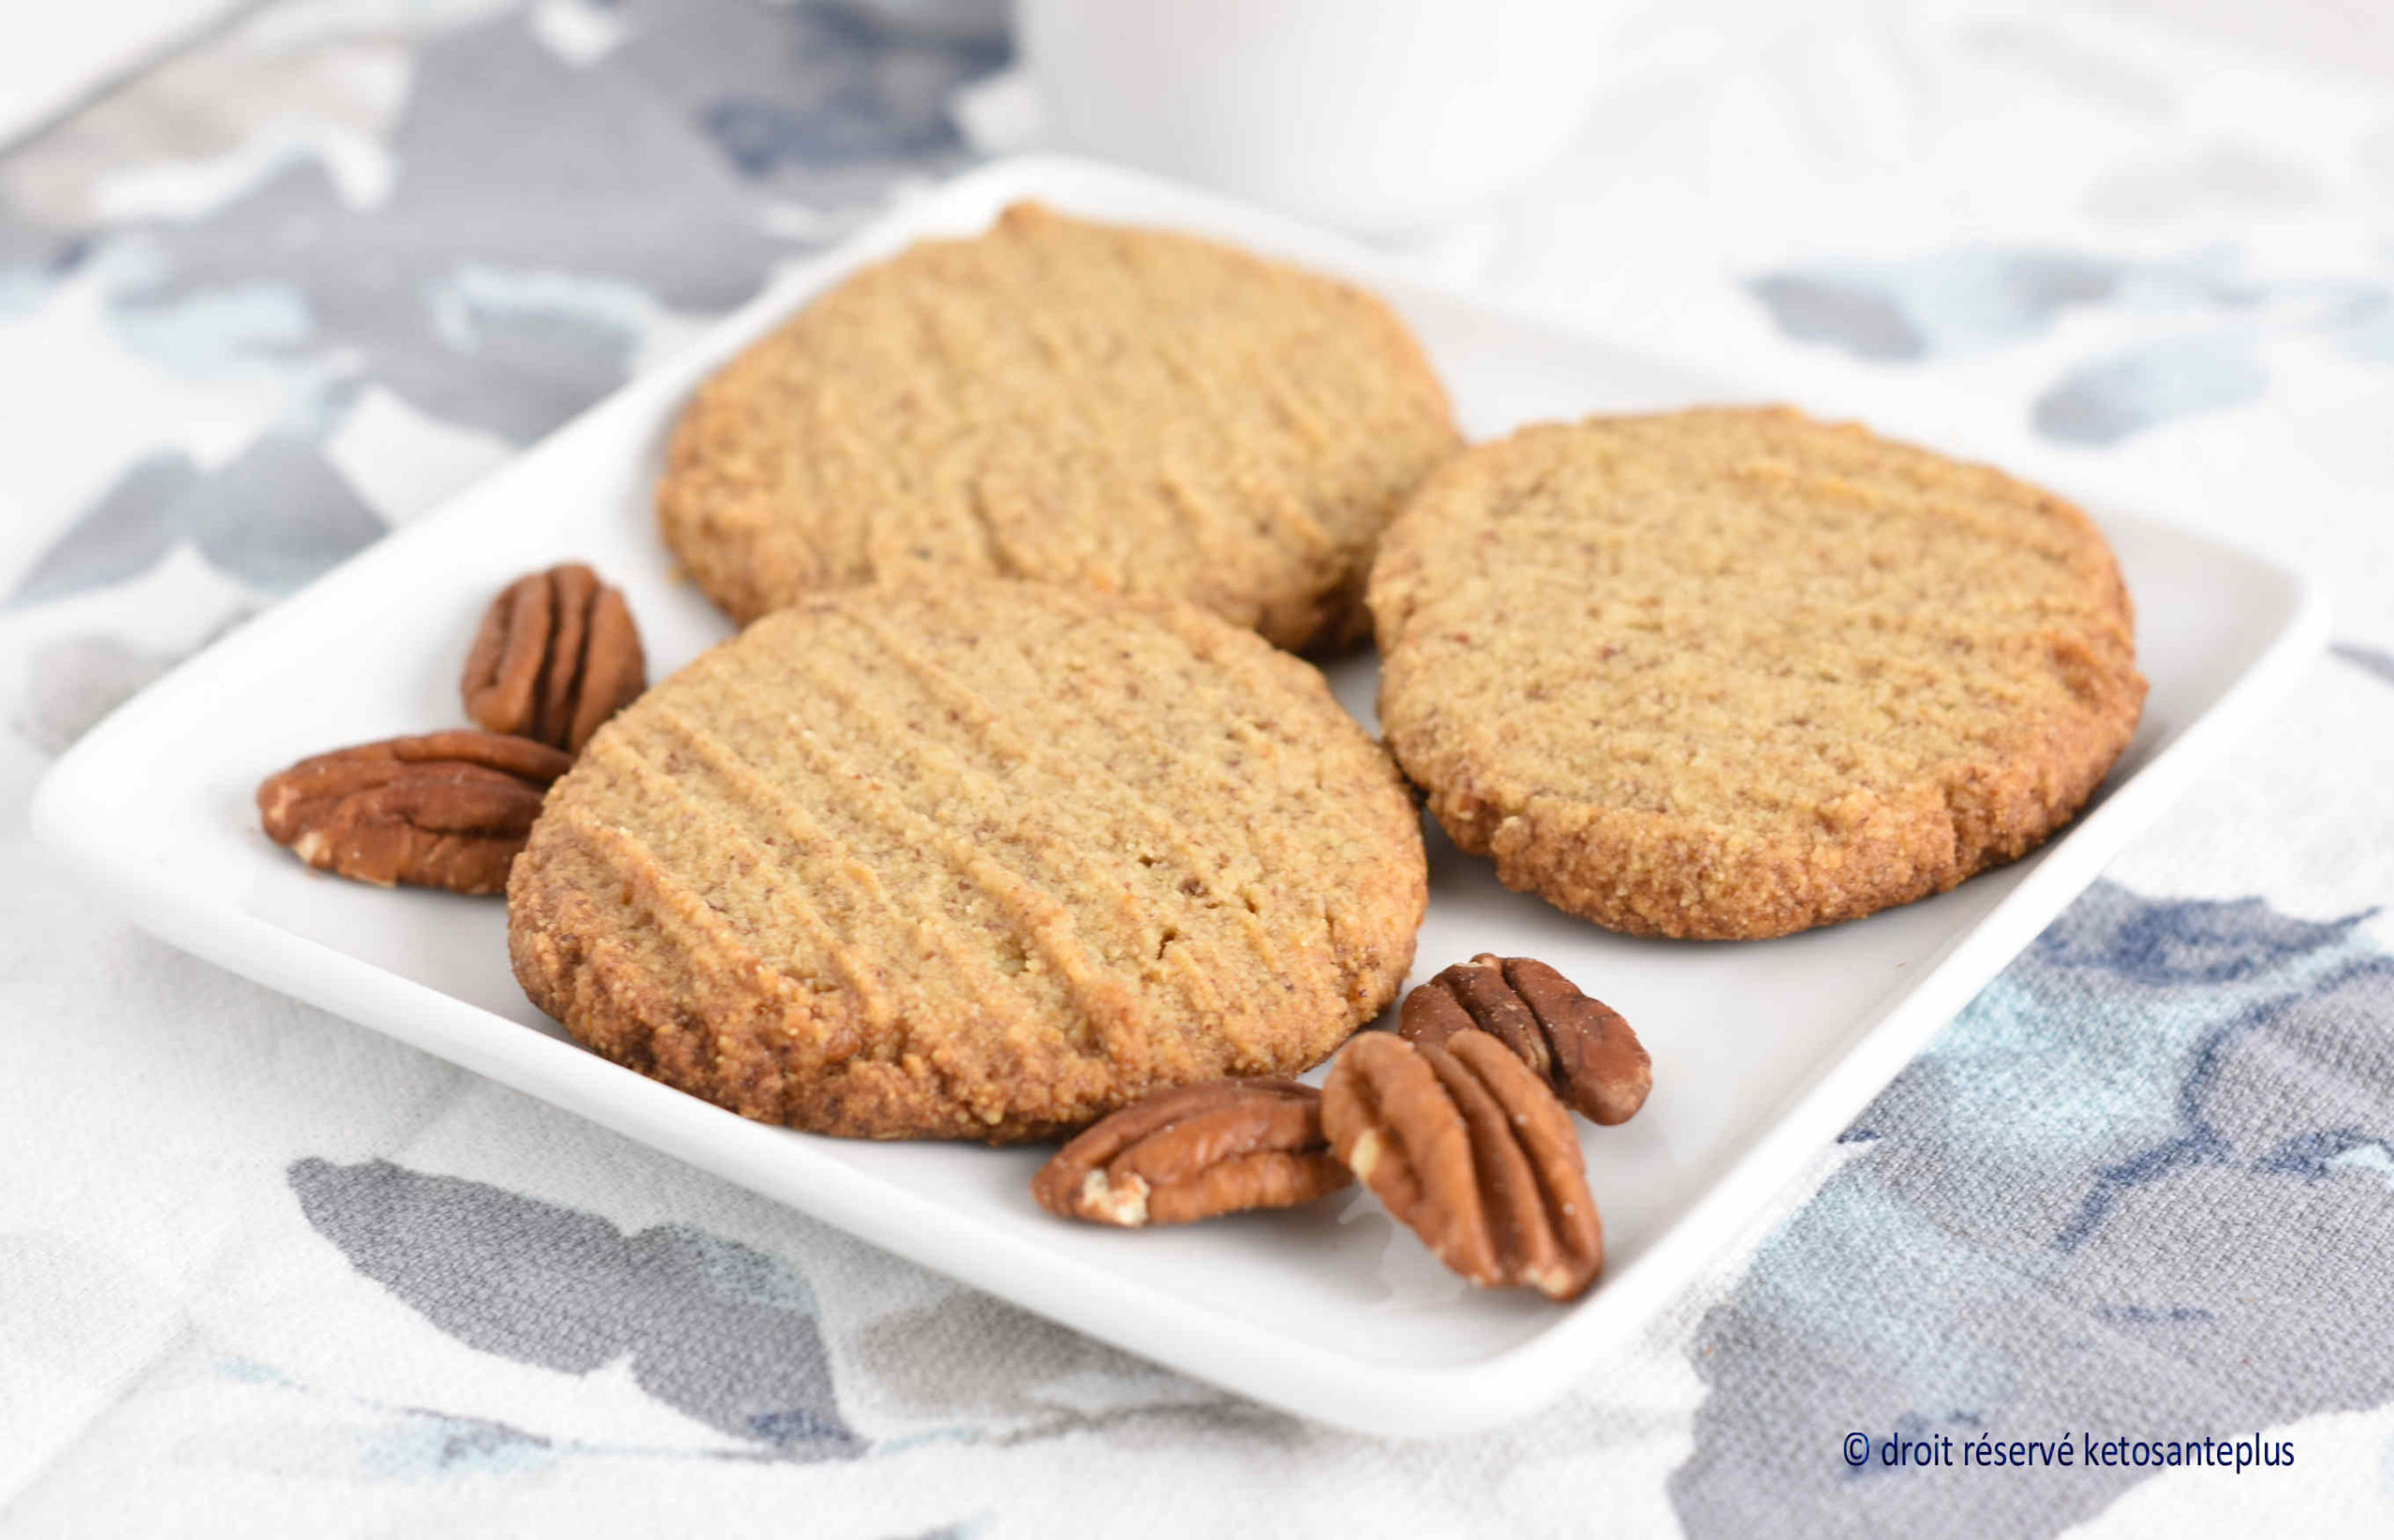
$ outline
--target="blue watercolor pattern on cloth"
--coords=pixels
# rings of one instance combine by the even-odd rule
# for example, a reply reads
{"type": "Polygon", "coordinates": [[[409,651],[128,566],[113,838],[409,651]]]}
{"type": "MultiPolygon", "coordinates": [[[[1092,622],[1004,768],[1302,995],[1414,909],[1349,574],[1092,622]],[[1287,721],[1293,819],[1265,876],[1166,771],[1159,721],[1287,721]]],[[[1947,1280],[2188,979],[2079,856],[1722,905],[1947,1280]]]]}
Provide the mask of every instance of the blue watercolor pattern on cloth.
{"type": "Polygon", "coordinates": [[[778,1447],[639,1444],[534,1432],[498,1419],[389,1402],[307,1384],[253,1359],[236,1356],[216,1360],[209,1367],[220,1381],[245,1390],[242,1415],[223,1425],[186,1432],[171,1446],[176,1459],[279,1475],[369,1484],[434,1484],[478,1477],[503,1480],[542,1477],[570,1461],[611,1460],[763,1463],[786,1459],[778,1447]]]}
{"type": "Polygon", "coordinates": [[[2268,387],[2267,374],[2247,340],[2233,333],[2176,337],[2072,369],[2038,396],[2031,406],[2031,423],[2041,435],[2064,442],[2104,446],[2172,419],[2231,407],[2259,398],[2268,387]]]}
{"type": "Polygon", "coordinates": [[[2394,363],[2394,289],[2367,279],[2259,283],[2243,277],[2233,251],[2208,251],[2176,262],[2133,262],[2069,252],[2023,248],[1963,247],[1902,261],[1823,263],[1763,273],[1746,285],[1783,335],[1876,363],[1913,364],[1994,351],[2049,335],[2073,310],[2110,308],[2168,317],[2178,329],[2125,353],[2075,364],[2038,394],[2030,408],[2031,425],[2041,436],[2071,444],[2106,447],[2159,424],[2257,401],[2269,386],[2259,349],[2271,337],[2316,336],[2360,362],[2394,363]]]}
{"type": "Polygon", "coordinates": [[[383,524],[344,482],[319,445],[368,381],[390,391],[433,420],[531,442],[629,378],[642,331],[671,311],[719,312],[749,297],[776,265],[812,244],[768,229],[760,198],[871,212],[899,175],[937,175],[967,158],[945,107],[956,88],[1003,65],[1009,54],[1002,17],[908,29],[828,4],[760,5],[744,0],[626,0],[614,9],[626,40],[598,61],[573,65],[535,41],[519,15],[507,12],[425,43],[412,53],[408,100],[388,146],[395,180],[387,196],[362,202],[345,195],[319,163],[295,158],[195,216],[92,229],[52,229],[0,194],[0,312],[39,306],[69,280],[92,284],[116,340],[150,365],[185,381],[268,382],[282,392],[282,421],[252,451],[202,475],[172,451],[133,467],[15,583],[5,603],[40,604],[140,576],[180,543],[266,597],[289,591],[375,539],[383,524]],[[240,530],[231,509],[281,511],[240,530]]]}
{"type": "MultiPolygon", "coordinates": [[[[628,1234],[603,1217],[470,1180],[414,1171],[381,1159],[350,1164],[308,1158],[291,1164],[286,1177],[308,1224],[354,1269],[460,1346],[552,1372],[584,1375],[620,1362],[643,1394],[722,1435],[721,1443],[667,1451],[577,1438],[564,1431],[530,1431],[433,1408],[388,1406],[347,1397],[311,1408],[301,1423],[336,1422],[338,1438],[314,1437],[290,1468],[318,1474],[345,1470],[380,1479],[434,1467],[540,1467],[562,1458],[689,1458],[802,1463],[852,1461],[932,1440],[1025,1442],[1156,1420],[1218,1437],[1281,1446],[1305,1435],[1295,1420],[1191,1382],[988,1297],[961,1288],[850,1325],[840,1342],[839,1364],[870,1386],[874,1404],[900,1415],[908,1431],[878,1441],[858,1431],[846,1413],[815,1293],[794,1262],[695,1227],[669,1223],[628,1234]]],[[[243,1362],[219,1371],[307,1393],[269,1365],[243,1362]]]]}
{"type": "Polygon", "coordinates": [[[465,1346],[555,1371],[584,1374],[627,1357],[634,1380],[650,1395],[704,1424],[789,1461],[855,1459],[867,1446],[841,1416],[812,1294],[803,1277],[770,1255],[685,1226],[663,1225],[627,1235],[601,1217],[462,1179],[422,1173],[380,1159],[348,1167],[310,1158],[292,1166],[288,1179],[311,1227],[340,1248],[353,1265],[465,1346]]]}
{"type": "MultiPolygon", "coordinates": [[[[560,57],[517,7],[429,31],[408,47],[406,96],[384,137],[391,183],[382,196],[353,197],[319,158],[285,155],[171,217],[107,217],[99,193],[122,162],[150,173],[209,152],[199,124],[157,144],[107,142],[52,153],[48,178],[85,195],[28,202],[0,179],[0,317],[82,302],[64,291],[89,292],[98,331],[133,359],[193,390],[236,390],[274,402],[267,429],[229,456],[200,454],[167,441],[134,458],[0,585],[0,618],[137,583],[185,552],[242,590],[227,606],[242,613],[296,589],[377,540],[404,510],[378,510],[346,476],[325,443],[371,388],[438,425],[527,444],[626,381],[660,327],[744,302],[778,266],[877,211],[901,178],[943,176],[970,159],[946,108],[957,88],[1002,67],[1010,55],[1003,9],[987,0],[929,0],[896,19],[826,0],[611,0],[615,44],[595,58],[560,57]]],[[[119,638],[91,632],[45,644],[45,669],[6,711],[10,724],[47,751],[57,752],[177,655],[132,657],[119,638]]],[[[313,69],[347,79],[347,39],[289,42],[273,77],[305,82],[313,69]]],[[[180,123],[190,103],[142,102],[141,122],[180,123]]],[[[300,84],[286,107],[296,122],[324,109],[300,84]]]]}
{"type": "Polygon", "coordinates": [[[2239,1437],[2314,1413],[2372,1408],[2394,1397],[2394,1365],[2382,1351],[2387,1270],[2394,1261],[2394,959],[2361,932],[2362,914],[2315,922],[2276,913],[2262,902],[2153,900],[2100,882],[2029,948],[1855,1122],[1850,1159],[1760,1249],[1744,1277],[1699,1327],[1692,1360],[1709,1385],[1692,1457],[1672,1477],[1673,1499],[1693,1536],[1766,1533],[2051,1533],[2095,1514],[2149,1470],[2042,1470],[2006,1499],[2010,1519],[1989,1529],[1984,1471],[1849,1469],[1837,1452],[1845,1435],[2239,1437]]]}

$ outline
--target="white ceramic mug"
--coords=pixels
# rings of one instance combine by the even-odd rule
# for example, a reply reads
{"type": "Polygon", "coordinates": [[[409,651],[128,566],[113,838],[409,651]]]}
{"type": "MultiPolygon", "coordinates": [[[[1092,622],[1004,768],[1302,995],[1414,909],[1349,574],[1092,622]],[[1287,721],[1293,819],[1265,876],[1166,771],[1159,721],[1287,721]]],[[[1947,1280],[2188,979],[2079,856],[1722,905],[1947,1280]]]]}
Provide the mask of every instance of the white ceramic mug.
{"type": "Polygon", "coordinates": [[[1017,40],[1040,92],[1052,136],[1066,147],[1203,182],[1298,214],[1359,231],[1393,234],[1421,230],[1470,212],[1551,158],[1567,141],[1589,104],[1598,36],[1616,10],[1603,0],[1017,0],[1017,40]]]}

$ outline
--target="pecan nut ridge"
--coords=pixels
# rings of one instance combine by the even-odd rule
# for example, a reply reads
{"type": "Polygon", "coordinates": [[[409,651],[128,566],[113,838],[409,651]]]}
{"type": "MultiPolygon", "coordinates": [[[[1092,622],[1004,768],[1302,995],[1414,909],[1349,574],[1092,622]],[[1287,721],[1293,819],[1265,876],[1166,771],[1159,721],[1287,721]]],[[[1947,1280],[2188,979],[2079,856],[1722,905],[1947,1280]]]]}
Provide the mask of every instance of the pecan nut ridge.
{"type": "Polygon", "coordinates": [[[520,735],[577,754],[600,725],[645,688],[645,660],[636,627],[620,590],[603,583],[590,567],[576,562],[523,576],[499,594],[486,612],[466,662],[461,689],[468,715],[490,731],[520,735]]]}
{"type": "Polygon", "coordinates": [[[1478,1029],[1496,1038],[1548,1084],[1565,1103],[1600,1125],[1617,1125],[1637,1114],[1652,1087],[1651,1058],[1627,1021],[1605,1003],[1583,993],[1559,971],[1532,958],[1502,958],[1484,954],[1447,969],[1408,994],[1401,1009],[1401,1034],[1416,1043],[1443,1043],[1461,1031],[1478,1029]]]}
{"type": "Polygon", "coordinates": [[[1348,1186],[1350,1174],[1330,1153],[1320,1127],[1319,1093],[1292,1080],[1250,1076],[1161,1091],[1107,1116],[1069,1142],[1033,1178],[1032,1193],[1042,1206],[1061,1216],[1127,1228],[1182,1223],[1255,1208],[1292,1206],[1348,1186]]]}
{"type": "Polygon", "coordinates": [[[467,729],[355,745],[300,761],[259,784],[256,800],[265,831],[312,867],[380,885],[405,884],[479,895],[502,891],[512,858],[523,847],[549,786],[571,763],[561,751],[524,739],[467,729]]]}
{"type": "Polygon", "coordinates": [[[1351,1040],[1334,1063],[1322,1089],[1322,1123],[1332,1147],[1362,1182],[1449,1268],[1482,1286],[1496,1284],[1500,1274],[1477,1177],[1468,1130],[1423,1053],[1386,1033],[1363,1033],[1351,1040]]]}
{"type": "Polygon", "coordinates": [[[1592,1284],[1603,1266],[1602,1230],[1569,1115],[1544,1083],[1496,1038],[1475,1029],[1458,1032],[1444,1043],[1417,1044],[1383,1033],[1360,1036],[1342,1053],[1323,1088],[1322,1118],[1333,1146],[1390,1210],[1451,1269],[1479,1287],[1529,1286],[1560,1302],[1576,1298],[1592,1284]]]}

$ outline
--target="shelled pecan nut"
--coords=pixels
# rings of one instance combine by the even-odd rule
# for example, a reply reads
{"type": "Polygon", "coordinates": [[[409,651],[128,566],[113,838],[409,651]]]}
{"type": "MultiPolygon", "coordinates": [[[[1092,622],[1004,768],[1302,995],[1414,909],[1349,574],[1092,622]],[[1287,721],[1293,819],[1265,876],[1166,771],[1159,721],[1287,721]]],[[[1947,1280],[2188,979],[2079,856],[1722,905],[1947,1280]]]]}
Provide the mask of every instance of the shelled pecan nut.
{"type": "Polygon", "coordinates": [[[1501,958],[1485,954],[1447,969],[1408,994],[1402,1006],[1399,1029],[1405,1038],[1418,1043],[1443,1043],[1460,1031],[1478,1029],[1498,1039],[1549,1084],[1566,1104],[1602,1126],[1623,1123],[1644,1104],[1651,1086],[1651,1058],[1634,1030],[1615,1010],[1583,993],[1553,968],[1530,958],[1501,958]]]}
{"type": "Polygon", "coordinates": [[[1603,1261],[1602,1231],[1570,1114],[1512,1051],[1485,1032],[1468,1029],[1439,1043],[1414,1043],[1382,1032],[1359,1035],[1341,1054],[1323,1087],[1321,1116],[1332,1147],[1398,1220],[1412,1229],[1443,1262],[1478,1286],[1530,1286],[1556,1300],[1575,1299],[1594,1281],[1603,1261]]]}
{"type": "Polygon", "coordinates": [[[502,891],[513,856],[522,849],[550,784],[570,766],[570,757],[557,749],[519,737],[462,729],[356,745],[302,760],[261,784],[256,799],[265,831],[313,867],[381,885],[407,884],[477,895],[502,891]]]}
{"type": "Polygon", "coordinates": [[[523,736],[577,754],[599,726],[645,688],[644,657],[636,626],[620,591],[600,582],[593,569],[577,562],[526,575],[502,591],[486,612],[466,664],[461,688],[469,717],[491,731],[523,736]]]}
{"type": "Polygon", "coordinates": [[[1352,1178],[1330,1153],[1321,1130],[1319,1093],[1291,1079],[1254,1077],[1223,1080],[1158,1092],[1105,1117],[1069,1142],[1035,1176],[1031,1191],[1042,1206],[1060,1216],[1123,1227],[1181,1223],[1249,1209],[1295,1205],[1341,1188],[1352,1178]]]}

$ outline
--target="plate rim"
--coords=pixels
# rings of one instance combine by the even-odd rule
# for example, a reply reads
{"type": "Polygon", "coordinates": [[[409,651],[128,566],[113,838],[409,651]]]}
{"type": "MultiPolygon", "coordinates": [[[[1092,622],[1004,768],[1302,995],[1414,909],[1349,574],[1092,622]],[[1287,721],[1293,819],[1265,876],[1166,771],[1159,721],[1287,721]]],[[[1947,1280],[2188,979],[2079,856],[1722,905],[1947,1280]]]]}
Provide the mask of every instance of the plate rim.
{"type": "MultiPolygon", "coordinates": [[[[29,807],[34,838],[138,926],[196,956],[604,1126],[925,1266],[1188,1374],[1290,1411],[1364,1433],[1414,1437],[1473,1432],[1528,1415],[1564,1392],[1604,1349],[1640,1329],[1760,1212],[1808,1154],[1833,1137],[2158,813],[2328,640],[2328,589],[2313,573],[2234,540],[2102,504],[2101,524],[2142,525],[2232,557],[2275,583],[2284,613],[2257,654],[2175,736],[2040,852],[2034,869],[1927,964],[1919,979],[1861,1013],[1856,1035],[1665,1229],[1650,1248],[1548,1328],[1479,1360],[1431,1367],[1355,1360],[1062,1257],[1018,1231],[930,1203],[898,1183],[869,1179],[783,1129],[754,1123],[541,1032],[488,1030],[508,1018],[258,917],[151,867],[109,833],[87,780],[215,678],[242,673],[254,655],[420,541],[433,541],[520,478],[687,383],[831,279],[940,224],[945,212],[993,198],[1121,194],[1186,209],[1191,219],[1264,231],[1269,249],[1323,262],[1342,276],[1399,285],[1621,353],[1671,363],[1579,324],[1421,275],[1381,252],[1219,195],[1118,167],[1041,154],[990,162],[885,211],[844,239],[794,265],[665,362],[631,379],[483,477],[177,666],[93,727],[42,775],[29,807]]],[[[2066,488],[2089,477],[2034,469],[2066,488]]],[[[1670,365],[1709,387],[1710,370],[1670,365]]]]}

